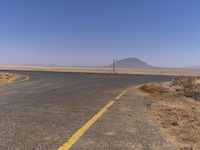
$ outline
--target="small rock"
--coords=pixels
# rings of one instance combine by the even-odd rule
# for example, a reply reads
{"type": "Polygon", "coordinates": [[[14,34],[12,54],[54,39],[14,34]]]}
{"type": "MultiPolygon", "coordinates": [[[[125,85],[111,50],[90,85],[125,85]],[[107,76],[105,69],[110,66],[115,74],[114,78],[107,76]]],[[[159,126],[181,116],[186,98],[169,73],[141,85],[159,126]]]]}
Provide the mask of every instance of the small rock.
{"type": "Polygon", "coordinates": [[[178,122],[173,122],[172,125],[174,126],[178,126],[179,125],[178,122]]]}

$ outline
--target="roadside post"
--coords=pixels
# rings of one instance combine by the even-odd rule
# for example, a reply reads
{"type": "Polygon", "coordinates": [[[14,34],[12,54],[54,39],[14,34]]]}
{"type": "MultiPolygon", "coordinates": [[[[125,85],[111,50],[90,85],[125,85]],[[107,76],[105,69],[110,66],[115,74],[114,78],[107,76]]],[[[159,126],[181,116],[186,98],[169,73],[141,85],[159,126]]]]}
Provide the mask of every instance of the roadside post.
{"type": "Polygon", "coordinates": [[[116,66],[115,59],[113,59],[113,74],[117,73],[116,72],[116,66]]]}

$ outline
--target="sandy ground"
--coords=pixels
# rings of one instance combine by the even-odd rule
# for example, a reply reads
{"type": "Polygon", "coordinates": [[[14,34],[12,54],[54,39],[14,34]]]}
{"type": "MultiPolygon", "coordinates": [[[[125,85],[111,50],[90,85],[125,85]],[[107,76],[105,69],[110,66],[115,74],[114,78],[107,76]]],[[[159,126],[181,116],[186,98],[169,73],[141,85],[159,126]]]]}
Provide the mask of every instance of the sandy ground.
{"type": "Polygon", "coordinates": [[[187,98],[182,96],[177,96],[175,91],[173,89],[169,92],[168,93],[168,89],[163,88],[163,84],[162,83],[158,83],[156,84],[150,84],[145,87],[141,88],[137,88],[139,89],[137,91],[140,96],[147,97],[151,102],[150,107],[149,105],[150,119],[151,119],[158,125],[168,141],[176,145],[177,149],[191,150],[195,149],[200,149],[200,101],[191,98],[187,98]]]}
{"type": "MultiPolygon", "coordinates": [[[[33,66],[0,66],[0,70],[21,70],[40,71],[47,71],[66,72],[77,72],[94,73],[112,73],[112,68],[106,67],[59,67],[33,66]]],[[[171,68],[137,68],[133,69],[127,68],[116,68],[116,72],[120,74],[137,74],[156,75],[187,75],[191,76],[193,75],[195,76],[200,75],[200,69],[189,69],[171,68]]]]}
{"type": "Polygon", "coordinates": [[[5,84],[11,83],[16,81],[21,78],[24,78],[22,77],[24,76],[15,74],[7,73],[0,73],[0,85],[5,84]]]}

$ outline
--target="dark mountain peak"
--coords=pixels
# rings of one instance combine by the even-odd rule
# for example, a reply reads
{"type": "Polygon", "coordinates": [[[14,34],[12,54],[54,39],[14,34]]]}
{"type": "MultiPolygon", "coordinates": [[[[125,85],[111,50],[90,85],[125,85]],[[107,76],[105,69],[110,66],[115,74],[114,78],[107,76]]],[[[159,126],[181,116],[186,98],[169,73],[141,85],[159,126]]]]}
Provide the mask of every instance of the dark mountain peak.
{"type": "Polygon", "coordinates": [[[127,58],[120,60],[116,61],[116,66],[119,67],[124,68],[122,67],[127,68],[143,68],[152,67],[145,62],[137,58],[127,58]]]}
{"type": "Polygon", "coordinates": [[[142,62],[140,59],[134,57],[132,58],[125,58],[117,61],[129,61],[142,62]]]}

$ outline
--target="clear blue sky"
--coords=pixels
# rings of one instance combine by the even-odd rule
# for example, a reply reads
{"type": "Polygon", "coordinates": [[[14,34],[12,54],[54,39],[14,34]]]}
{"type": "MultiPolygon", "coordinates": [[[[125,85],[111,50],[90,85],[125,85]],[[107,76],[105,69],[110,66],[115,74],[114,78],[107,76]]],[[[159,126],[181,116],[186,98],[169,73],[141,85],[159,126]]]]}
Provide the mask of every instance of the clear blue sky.
{"type": "Polygon", "coordinates": [[[81,65],[106,65],[111,63],[113,57],[119,59],[129,57],[137,57],[147,62],[152,65],[161,66],[200,66],[200,0],[0,0],[0,65],[21,65],[34,63],[39,64],[81,65]]]}

